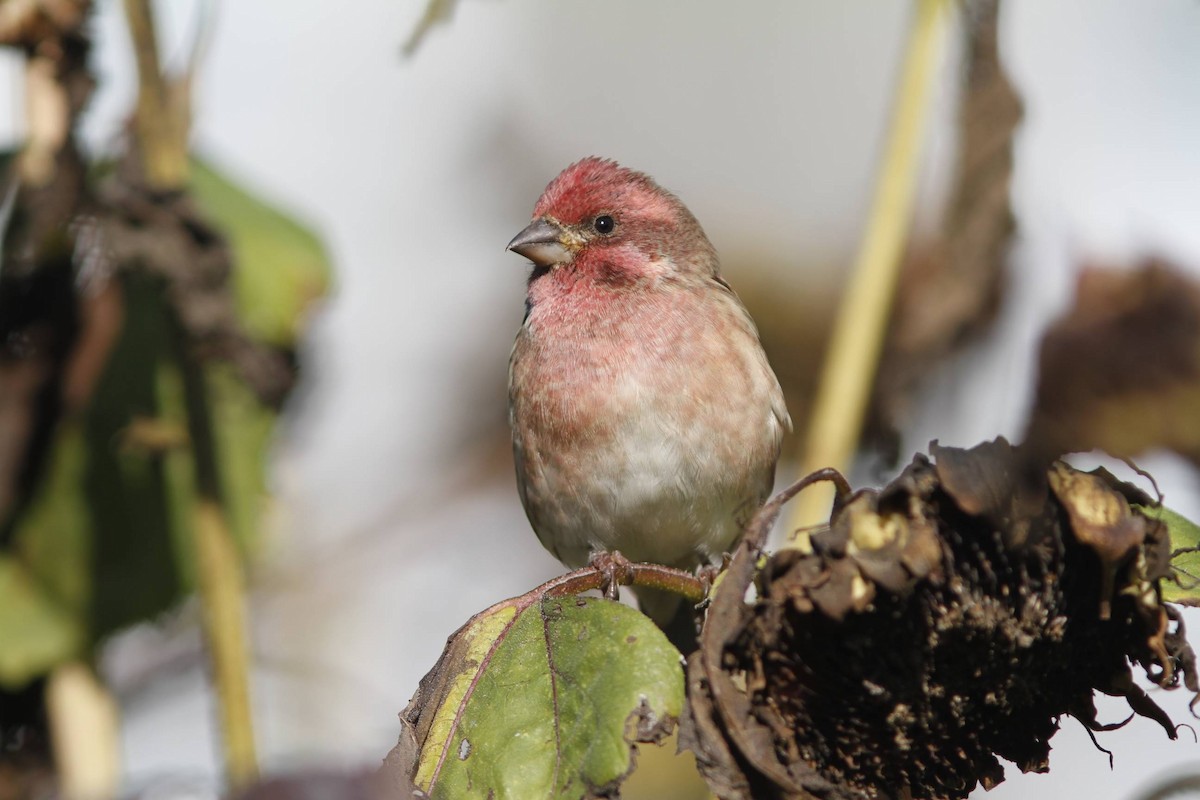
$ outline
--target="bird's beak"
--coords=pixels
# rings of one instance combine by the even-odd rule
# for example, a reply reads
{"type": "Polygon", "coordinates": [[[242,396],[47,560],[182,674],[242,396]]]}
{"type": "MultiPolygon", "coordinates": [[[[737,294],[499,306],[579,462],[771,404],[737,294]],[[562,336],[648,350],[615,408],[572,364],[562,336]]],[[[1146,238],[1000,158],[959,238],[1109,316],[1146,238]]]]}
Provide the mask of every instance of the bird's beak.
{"type": "Polygon", "coordinates": [[[539,266],[548,266],[568,263],[573,259],[579,244],[571,234],[559,224],[543,217],[536,219],[509,242],[506,249],[517,253],[529,259],[539,266]]]}

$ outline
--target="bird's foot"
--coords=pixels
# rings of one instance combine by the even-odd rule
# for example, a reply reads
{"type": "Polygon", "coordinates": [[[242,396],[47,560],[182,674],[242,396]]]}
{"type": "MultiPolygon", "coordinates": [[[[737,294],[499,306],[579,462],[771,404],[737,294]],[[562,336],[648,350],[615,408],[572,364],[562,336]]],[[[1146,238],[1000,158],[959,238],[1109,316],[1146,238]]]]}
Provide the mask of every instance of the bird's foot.
{"type": "Polygon", "coordinates": [[[633,578],[632,563],[617,550],[593,553],[589,562],[589,566],[601,572],[604,580],[602,587],[605,598],[612,600],[619,600],[619,585],[631,583],[633,578]]]}
{"type": "Polygon", "coordinates": [[[723,553],[721,565],[705,564],[696,569],[696,578],[702,583],[705,596],[699,607],[706,608],[711,600],[711,590],[719,575],[730,567],[733,556],[729,553],[723,553]]]}
{"type": "Polygon", "coordinates": [[[720,573],[725,567],[725,564],[719,567],[714,565],[703,565],[696,570],[696,577],[703,583],[706,594],[710,589],[720,573]]]}
{"type": "Polygon", "coordinates": [[[697,568],[696,572],[696,576],[704,585],[706,593],[713,585],[720,573],[728,569],[732,560],[732,555],[729,553],[723,553],[721,565],[705,564],[697,568]]]}

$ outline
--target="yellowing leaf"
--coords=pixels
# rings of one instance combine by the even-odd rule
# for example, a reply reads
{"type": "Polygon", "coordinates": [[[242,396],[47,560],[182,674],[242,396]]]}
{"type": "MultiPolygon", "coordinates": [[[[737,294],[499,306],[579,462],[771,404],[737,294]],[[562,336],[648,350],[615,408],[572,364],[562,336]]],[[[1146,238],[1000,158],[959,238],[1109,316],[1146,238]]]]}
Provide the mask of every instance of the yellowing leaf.
{"type": "MultiPolygon", "coordinates": [[[[457,674],[452,674],[443,699],[432,722],[425,743],[425,752],[442,754],[448,747],[459,721],[459,713],[473,690],[477,677],[488,668],[490,657],[497,644],[504,636],[516,615],[514,607],[503,607],[490,614],[480,615],[459,633],[453,646],[458,652],[456,660],[463,666],[457,674]]],[[[416,782],[427,787],[433,782],[442,762],[434,757],[420,761],[416,782]]]]}
{"type": "Polygon", "coordinates": [[[417,787],[435,798],[583,798],[612,791],[632,770],[635,742],[658,742],[671,731],[683,707],[683,676],[680,655],[648,618],[624,605],[594,598],[525,596],[485,610],[451,638],[439,663],[422,682],[419,692],[402,716],[414,745],[412,769],[417,787]]]}

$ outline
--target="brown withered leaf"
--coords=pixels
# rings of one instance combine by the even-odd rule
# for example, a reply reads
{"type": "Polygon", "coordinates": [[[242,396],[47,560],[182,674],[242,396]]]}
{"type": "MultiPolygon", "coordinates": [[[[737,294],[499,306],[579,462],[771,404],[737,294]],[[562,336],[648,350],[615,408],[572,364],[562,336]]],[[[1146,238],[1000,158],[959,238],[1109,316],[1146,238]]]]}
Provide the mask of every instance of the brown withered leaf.
{"type": "Polygon", "coordinates": [[[85,20],[92,4],[89,0],[9,0],[0,6],[0,46],[18,47],[31,50],[66,35],[73,35],[81,26],[85,20]]]}
{"type": "Polygon", "coordinates": [[[1038,387],[1032,415],[1024,443],[1037,463],[1046,464],[1063,453],[1100,449],[1118,457],[1131,457],[1156,446],[1170,448],[1200,465],[1200,286],[1163,261],[1149,261],[1138,270],[1124,271],[1089,268],[1080,275],[1074,307],[1048,330],[1041,344],[1038,387]]]}
{"type": "Polygon", "coordinates": [[[897,289],[887,340],[875,382],[868,428],[871,437],[894,449],[897,430],[909,414],[910,401],[917,384],[938,363],[989,327],[1000,304],[1004,280],[1004,259],[1014,226],[1008,193],[1013,169],[1012,141],[1022,116],[1022,104],[999,59],[997,0],[970,3],[971,16],[964,28],[966,39],[963,89],[958,123],[959,139],[956,173],[940,237],[929,247],[914,250],[906,260],[897,289]]]}
{"type": "Polygon", "coordinates": [[[1178,612],[1162,602],[1156,563],[1165,545],[1166,526],[1149,524],[1138,510],[1153,500],[1102,471],[1082,473],[1060,463],[1038,481],[1024,472],[1027,463],[1021,451],[1000,439],[969,450],[936,447],[937,464],[920,455],[886,488],[843,497],[826,530],[811,535],[811,553],[788,549],[772,557],[760,572],[758,601],[743,601],[754,563],[752,544],[740,549],[714,597],[698,653],[689,663],[689,711],[680,740],[697,752],[701,771],[721,798],[964,798],[978,785],[989,787],[1003,780],[1002,758],[1029,772],[1048,770],[1049,739],[1066,713],[1099,731],[1092,694],[1097,689],[1126,699],[1132,712],[1157,720],[1171,739],[1177,735],[1170,718],[1132,681],[1132,663],[1161,687],[1200,690],[1195,661],[1178,612]]]}
{"type": "Polygon", "coordinates": [[[165,296],[192,351],[204,360],[219,360],[229,362],[264,405],[279,408],[296,379],[285,353],[250,336],[241,320],[233,291],[233,254],[225,235],[217,229],[188,194],[153,192],[137,182],[131,166],[125,165],[101,187],[101,199],[106,207],[102,222],[104,239],[113,259],[124,271],[141,273],[163,282],[165,296]]]}

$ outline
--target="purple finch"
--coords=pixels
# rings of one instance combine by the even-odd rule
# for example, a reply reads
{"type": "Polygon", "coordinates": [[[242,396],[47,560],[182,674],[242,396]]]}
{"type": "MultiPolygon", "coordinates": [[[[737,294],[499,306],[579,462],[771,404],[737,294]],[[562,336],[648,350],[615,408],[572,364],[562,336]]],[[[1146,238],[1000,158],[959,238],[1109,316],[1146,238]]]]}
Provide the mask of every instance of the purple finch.
{"type": "MultiPolygon", "coordinates": [[[[511,355],[509,393],[517,482],[526,513],[542,544],[565,565],[577,569],[598,552],[618,550],[628,558],[690,570],[721,556],[736,543],[744,525],[770,494],[784,431],[792,428],[780,387],[767,361],[751,317],[720,274],[717,254],[697,221],[681,201],[645,175],[594,157],[569,166],[550,183],[534,208],[533,220],[507,247],[532,261],[524,319],[511,355]]],[[[693,612],[676,597],[639,589],[641,607],[679,641],[695,636],[693,612]]]]}

